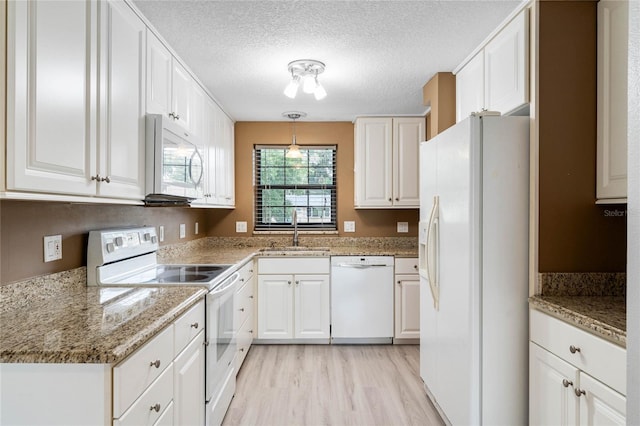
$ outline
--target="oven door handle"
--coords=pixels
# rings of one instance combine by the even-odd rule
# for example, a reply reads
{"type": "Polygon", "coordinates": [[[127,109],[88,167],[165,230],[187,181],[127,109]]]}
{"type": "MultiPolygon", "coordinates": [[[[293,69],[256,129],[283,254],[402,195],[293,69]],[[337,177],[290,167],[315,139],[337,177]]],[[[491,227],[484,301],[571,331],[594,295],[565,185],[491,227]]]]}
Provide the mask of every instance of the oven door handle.
{"type": "Polygon", "coordinates": [[[217,296],[221,295],[226,292],[234,286],[237,282],[239,278],[239,272],[235,272],[231,277],[227,278],[219,288],[218,287],[213,290],[209,293],[212,296],[217,296]]]}

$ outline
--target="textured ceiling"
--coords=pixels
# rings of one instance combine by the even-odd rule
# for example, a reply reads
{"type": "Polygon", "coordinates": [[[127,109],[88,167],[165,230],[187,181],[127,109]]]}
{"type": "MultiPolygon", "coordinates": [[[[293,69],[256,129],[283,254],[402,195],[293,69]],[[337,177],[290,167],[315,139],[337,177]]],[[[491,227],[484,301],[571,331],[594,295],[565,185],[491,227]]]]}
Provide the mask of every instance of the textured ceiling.
{"type": "Polygon", "coordinates": [[[212,1],[198,1],[136,0],[135,4],[207,87],[230,116],[237,121],[279,121],[283,111],[298,110],[308,113],[306,121],[349,121],[360,115],[387,114],[421,114],[427,109],[422,104],[422,87],[436,72],[453,70],[521,2],[514,0],[490,1],[389,1],[246,1],[242,0],[212,1]],[[289,80],[286,64],[295,59],[315,59],[326,63],[326,71],[318,78],[329,95],[320,102],[300,90],[293,101],[282,93],[289,80]]]}

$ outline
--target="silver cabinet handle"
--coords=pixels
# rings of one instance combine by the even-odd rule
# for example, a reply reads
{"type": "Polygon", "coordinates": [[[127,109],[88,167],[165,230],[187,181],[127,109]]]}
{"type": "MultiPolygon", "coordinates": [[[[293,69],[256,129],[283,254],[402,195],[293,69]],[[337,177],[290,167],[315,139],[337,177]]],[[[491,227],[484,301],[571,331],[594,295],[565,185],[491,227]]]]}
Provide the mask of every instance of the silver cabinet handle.
{"type": "Polygon", "coordinates": [[[240,308],[239,310],[240,312],[244,312],[246,310],[244,308],[240,308]]]}
{"type": "Polygon", "coordinates": [[[566,379],[563,379],[562,383],[565,388],[568,388],[569,386],[573,386],[573,382],[570,381],[566,379]]]}
{"type": "Polygon", "coordinates": [[[389,198],[388,201],[391,202],[392,202],[392,198],[389,198]]]}
{"type": "Polygon", "coordinates": [[[576,388],[575,391],[576,396],[579,397],[586,394],[586,392],[585,391],[578,388],[576,388]]]}
{"type": "Polygon", "coordinates": [[[246,332],[250,333],[253,333],[253,330],[249,330],[246,332]]]}
{"type": "Polygon", "coordinates": [[[159,368],[161,364],[161,362],[159,359],[151,362],[150,361],[150,366],[152,366],[156,368],[159,368]]]}
{"type": "Polygon", "coordinates": [[[101,183],[102,182],[110,183],[111,181],[110,177],[108,176],[105,177],[100,179],[101,183]]]}
{"type": "Polygon", "coordinates": [[[251,295],[250,294],[249,299],[253,299],[254,297],[255,296],[251,295]]]}
{"type": "Polygon", "coordinates": [[[296,286],[299,286],[299,280],[296,280],[295,282],[296,286]]]}
{"type": "Polygon", "coordinates": [[[199,323],[197,322],[194,323],[189,326],[192,328],[198,329],[197,328],[199,327],[199,323]]]}
{"type": "Polygon", "coordinates": [[[288,285],[291,285],[291,281],[288,281],[288,285]]]}
{"type": "Polygon", "coordinates": [[[401,283],[400,279],[399,281],[398,279],[397,284],[400,285],[401,283]]]}
{"type": "Polygon", "coordinates": [[[573,345],[572,344],[569,348],[570,352],[573,354],[575,354],[577,352],[581,352],[581,350],[580,348],[573,345]]]}
{"type": "Polygon", "coordinates": [[[240,281],[243,282],[246,280],[244,278],[240,278],[240,281]]]}
{"type": "Polygon", "coordinates": [[[243,352],[244,352],[244,348],[240,348],[240,351],[243,352]]]}
{"type": "Polygon", "coordinates": [[[100,175],[98,174],[95,176],[91,176],[91,181],[101,181],[102,179],[100,175]]]}
{"type": "Polygon", "coordinates": [[[161,408],[161,405],[159,403],[155,403],[157,404],[150,406],[150,411],[154,411],[159,412],[161,408]]]}
{"type": "Polygon", "coordinates": [[[396,196],[395,201],[399,201],[399,197],[398,199],[396,196]]]}

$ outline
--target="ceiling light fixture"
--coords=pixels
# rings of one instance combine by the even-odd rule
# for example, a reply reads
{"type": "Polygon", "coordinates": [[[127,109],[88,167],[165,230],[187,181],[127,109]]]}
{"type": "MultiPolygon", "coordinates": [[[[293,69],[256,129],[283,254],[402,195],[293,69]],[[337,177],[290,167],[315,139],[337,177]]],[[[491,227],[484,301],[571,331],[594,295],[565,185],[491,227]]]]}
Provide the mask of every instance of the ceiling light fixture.
{"type": "Polygon", "coordinates": [[[293,99],[296,95],[301,82],[305,93],[314,94],[316,100],[320,100],[327,96],[326,91],[318,80],[318,75],[324,72],[325,68],[325,64],[319,61],[308,59],[292,61],[288,65],[288,69],[291,75],[291,80],[284,90],[284,94],[288,97],[293,99]]]}
{"type": "Polygon", "coordinates": [[[299,147],[296,143],[295,124],[297,119],[306,117],[307,113],[295,111],[291,111],[289,112],[285,112],[281,115],[294,121],[292,125],[293,127],[292,143],[288,146],[287,151],[285,155],[286,158],[302,158],[302,154],[299,147]]]}

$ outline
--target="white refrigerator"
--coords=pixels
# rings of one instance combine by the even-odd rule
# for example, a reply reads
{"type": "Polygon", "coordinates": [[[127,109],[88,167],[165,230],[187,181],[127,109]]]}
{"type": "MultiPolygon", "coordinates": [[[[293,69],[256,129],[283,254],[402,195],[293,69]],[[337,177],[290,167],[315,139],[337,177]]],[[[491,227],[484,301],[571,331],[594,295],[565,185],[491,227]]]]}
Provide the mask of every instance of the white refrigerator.
{"type": "Polygon", "coordinates": [[[528,423],[528,241],[529,197],[529,117],[470,116],[420,146],[420,224],[419,228],[420,286],[420,371],[427,393],[447,422],[456,425],[515,425],[528,423]]]}

